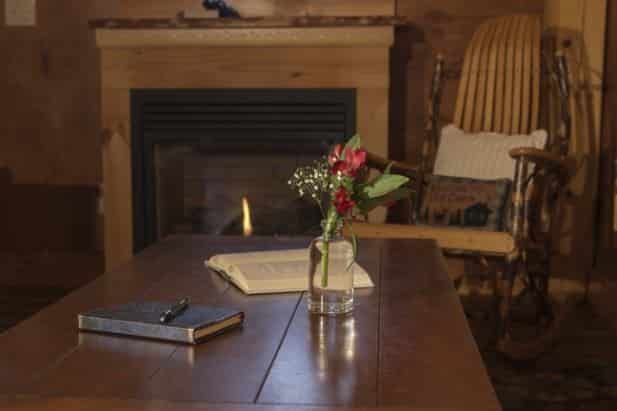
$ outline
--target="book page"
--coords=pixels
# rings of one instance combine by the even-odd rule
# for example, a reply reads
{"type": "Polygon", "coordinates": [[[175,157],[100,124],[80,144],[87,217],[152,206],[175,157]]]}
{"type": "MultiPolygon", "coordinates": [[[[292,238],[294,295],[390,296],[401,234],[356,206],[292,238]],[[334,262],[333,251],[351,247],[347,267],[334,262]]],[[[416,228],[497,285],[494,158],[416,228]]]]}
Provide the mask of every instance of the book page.
{"type": "Polygon", "coordinates": [[[259,262],[292,261],[306,261],[308,258],[308,249],[294,249],[290,250],[265,251],[257,252],[233,253],[216,255],[211,258],[210,262],[220,266],[228,266],[234,264],[254,263],[259,262]]]}
{"type": "Polygon", "coordinates": [[[255,281],[275,279],[282,282],[295,281],[306,281],[308,273],[308,265],[306,261],[275,261],[273,262],[266,262],[252,263],[236,264],[238,271],[242,273],[249,284],[255,281]]]}
{"type": "MultiPolygon", "coordinates": [[[[304,249],[241,253],[215,255],[208,260],[206,264],[217,271],[221,271],[246,294],[300,291],[307,290],[308,283],[307,279],[309,266],[308,255],[308,250],[304,249]]],[[[359,288],[375,286],[367,272],[356,263],[353,267],[354,273],[354,287],[359,288]]]]}

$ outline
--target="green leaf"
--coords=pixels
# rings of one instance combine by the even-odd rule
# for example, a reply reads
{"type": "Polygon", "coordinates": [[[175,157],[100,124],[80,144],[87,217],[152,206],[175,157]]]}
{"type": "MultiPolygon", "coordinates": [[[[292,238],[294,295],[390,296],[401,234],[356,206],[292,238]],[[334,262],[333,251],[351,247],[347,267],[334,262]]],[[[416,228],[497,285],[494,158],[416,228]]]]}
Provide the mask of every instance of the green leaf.
{"type": "Polygon", "coordinates": [[[399,175],[387,174],[382,174],[371,184],[363,188],[363,193],[367,197],[371,199],[383,196],[395,190],[408,182],[410,178],[403,176],[399,175]]]}
{"type": "Polygon", "coordinates": [[[390,162],[385,169],[382,174],[390,174],[391,169],[393,164],[394,163],[390,162]]]}
{"type": "Polygon", "coordinates": [[[347,177],[345,177],[341,180],[341,184],[340,185],[345,188],[345,190],[351,193],[353,193],[354,189],[354,182],[351,178],[347,177]]]}
{"type": "MultiPolygon", "coordinates": [[[[381,174],[377,174],[373,176],[367,181],[361,182],[356,183],[356,191],[359,192],[363,192],[365,188],[370,186],[373,184],[380,178],[381,174]]],[[[371,176],[367,174],[367,179],[371,176]]]]}
{"type": "Polygon", "coordinates": [[[357,238],[353,231],[352,225],[351,222],[348,225],[349,231],[350,229],[352,244],[352,254],[353,258],[350,262],[346,268],[346,270],[350,270],[349,269],[355,262],[357,255],[357,238]]]}
{"type": "Polygon", "coordinates": [[[361,138],[359,134],[356,134],[348,140],[345,146],[345,148],[350,148],[355,150],[360,148],[361,146],[361,138]]]}
{"type": "Polygon", "coordinates": [[[383,196],[372,199],[367,199],[359,203],[358,206],[359,209],[362,214],[368,214],[372,210],[377,207],[385,203],[394,202],[406,198],[410,198],[413,192],[407,188],[399,188],[383,196]]]}

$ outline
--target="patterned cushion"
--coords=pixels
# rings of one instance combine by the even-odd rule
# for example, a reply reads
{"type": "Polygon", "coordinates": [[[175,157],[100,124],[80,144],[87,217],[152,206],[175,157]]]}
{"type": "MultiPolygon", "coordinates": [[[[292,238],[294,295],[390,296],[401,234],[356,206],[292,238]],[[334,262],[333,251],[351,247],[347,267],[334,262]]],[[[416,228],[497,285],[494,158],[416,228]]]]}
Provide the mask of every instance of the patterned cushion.
{"type": "Polygon", "coordinates": [[[502,231],[507,227],[504,223],[511,186],[511,180],[507,179],[492,180],[492,181],[433,175],[428,177],[428,185],[423,196],[419,211],[418,223],[420,224],[466,228],[490,231],[502,231]]]}
{"type": "Polygon", "coordinates": [[[544,149],[547,141],[547,133],[543,130],[536,131],[529,135],[507,135],[487,132],[475,133],[466,133],[453,125],[449,125],[443,128],[435,162],[434,173],[438,175],[486,180],[507,179],[513,180],[515,162],[509,155],[509,151],[514,148],[529,147],[544,149]]]}

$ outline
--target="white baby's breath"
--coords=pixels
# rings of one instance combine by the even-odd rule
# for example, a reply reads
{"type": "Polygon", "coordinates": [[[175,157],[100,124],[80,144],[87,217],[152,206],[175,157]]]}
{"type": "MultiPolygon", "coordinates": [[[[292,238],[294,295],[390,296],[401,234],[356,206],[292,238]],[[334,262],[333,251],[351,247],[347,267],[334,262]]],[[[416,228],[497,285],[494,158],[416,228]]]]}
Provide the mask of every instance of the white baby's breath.
{"type": "Polygon", "coordinates": [[[325,159],[315,161],[311,166],[299,167],[288,182],[289,185],[296,190],[301,197],[306,197],[313,200],[322,208],[321,200],[332,188],[330,181],[330,174],[328,165],[325,159]]]}

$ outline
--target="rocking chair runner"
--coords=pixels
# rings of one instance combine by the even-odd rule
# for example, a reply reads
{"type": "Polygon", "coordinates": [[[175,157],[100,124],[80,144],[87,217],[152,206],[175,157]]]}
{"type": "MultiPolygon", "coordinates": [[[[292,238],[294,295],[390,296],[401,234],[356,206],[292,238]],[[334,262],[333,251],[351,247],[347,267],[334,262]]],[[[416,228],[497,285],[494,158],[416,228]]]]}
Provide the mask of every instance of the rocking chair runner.
{"type": "MultiPolygon", "coordinates": [[[[554,336],[558,319],[551,307],[548,290],[552,244],[551,238],[558,200],[573,174],[568,156],[570,128],[568,75],[565,57],[558,53],[544,68],[555,85],[561,104],[560,126],[556,135],[550,138],[545,150],[522,147],[511,150],[510,155],[516,162],[512,194],[512,208],[510,230],[506,232],[492,232],[457,228],[413,225],[416,216],[412,212],[409,225],[356,222],[353,227],[354,234],[361,238],[424,238],[435,239],[445,252],[476,258],[496,260],[501,268],[495,275],[498,320],[497,349],[509,356],[516,359],[532,358],[543,352],[554,336]],[[513,338],[511,316],[514,280],[519,275],[526,283],[525,291],[534,297],[538,324],[542,324],[540,332],[533,337],[521,340],[513,338]]],[[[489,20],[478,29],[467,49],[463,64],[454,120],[455,124],[467,132],[491,131],[507,134],[527,134],[538,127],[540,103],[541,51],[541,24],[538,16],[516,15],[489,20]]],[[[371,154],[368,157],[369,166],[382,170],[390,163],[394,172],[406,174],[412,178],[417,197],[421,197],[426,175],[431,174],[439,144],[438,121],[444,63],[442,58],[438,57],[433,79],[422,161],[419,166],[390,161],[371,154]]]]}

